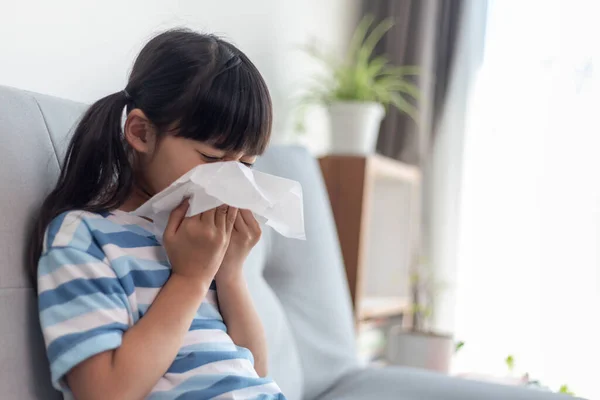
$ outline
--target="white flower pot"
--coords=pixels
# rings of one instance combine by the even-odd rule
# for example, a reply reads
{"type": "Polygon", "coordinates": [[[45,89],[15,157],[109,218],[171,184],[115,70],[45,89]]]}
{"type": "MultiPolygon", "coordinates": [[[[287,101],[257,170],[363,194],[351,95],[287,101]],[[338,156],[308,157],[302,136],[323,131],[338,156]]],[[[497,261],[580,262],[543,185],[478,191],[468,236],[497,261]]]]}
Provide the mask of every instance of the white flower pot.
{"type": "Polygon", "coordinates": [[[373,102],[336,102],[331,104],[328,108],[331,126],[331,152],[339,154],[374,154],[380,125],[385,113],[385,109],[381,104],[373,102]]]}
{"type": "Polygon", "coordinates": [[[393,327],[389,334],[387,349],[387,359],[393,365],[398,365],[431,370],[445,373],[449,372],[451,360],[454,352],[454,341],[452,337],[448,335],[441,335],[429,333],[406,331],[399,327],[393,327]]]}

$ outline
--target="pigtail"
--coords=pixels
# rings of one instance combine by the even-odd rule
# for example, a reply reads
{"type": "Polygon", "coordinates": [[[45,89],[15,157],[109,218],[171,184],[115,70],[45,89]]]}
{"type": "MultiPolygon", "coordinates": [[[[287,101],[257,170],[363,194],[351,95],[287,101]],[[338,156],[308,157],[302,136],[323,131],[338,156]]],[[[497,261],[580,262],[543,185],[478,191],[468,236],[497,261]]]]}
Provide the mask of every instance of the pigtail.
{"type": "Polygon", "coordinates": [[[31,275],[35,283],[37,272],[37,265],[41,256],[45,231],[49,223],[57,216],[64,212],[76,209],[94,212],[109,210],[119,207],[126,199],[131,189],[133,181],[133,174],[129,156],[126,150],[121,123],[123,109],[132,101],[125,90],[107,96],[94,103],[86,112],[75,130],[69,145],[57,184],[44,201],[35,223],[28,263],[31,275]]]}

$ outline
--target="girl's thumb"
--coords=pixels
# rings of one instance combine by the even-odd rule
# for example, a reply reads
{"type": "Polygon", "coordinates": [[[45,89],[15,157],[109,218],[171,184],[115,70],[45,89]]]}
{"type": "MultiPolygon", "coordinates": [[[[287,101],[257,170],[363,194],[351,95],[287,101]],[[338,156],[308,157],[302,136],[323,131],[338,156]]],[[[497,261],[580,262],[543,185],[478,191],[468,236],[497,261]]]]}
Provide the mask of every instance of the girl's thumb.
{"type": "Polygon", "coordinates": [[[169,217],[167,225],[164,234],[165,236],[172,235],[176,233],[185,217],[187,211],[189,207],[189,200],[185,199],[179,206],[172,211],[169,217]]]}

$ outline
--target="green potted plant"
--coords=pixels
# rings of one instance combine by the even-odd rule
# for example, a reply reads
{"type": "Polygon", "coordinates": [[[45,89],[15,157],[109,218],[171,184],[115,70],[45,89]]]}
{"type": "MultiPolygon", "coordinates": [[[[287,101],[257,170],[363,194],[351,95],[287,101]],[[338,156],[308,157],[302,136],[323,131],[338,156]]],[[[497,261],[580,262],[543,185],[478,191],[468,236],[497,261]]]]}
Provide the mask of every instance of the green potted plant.
{"type": "MultiPolygon", "coordinates": [[[[368,154],[374,152],[379,129],[387,107],[392,106],[409,115],[414,121],[418,121],[418,112],[413,102],[419,98],[420,91],[410,78],[418,74],[418,68],[414,66],[393,66],[385,56],[373,57],[373,52],[377,44],[393,25],[392,19],[387,19],[372,27],[375,19],[371,16],[366,16],[361,20],[354,33],[345,58],[340,60],[312,45],[306,48],[307,53],[324,64],[327,73],[315,77],[314,84],[302,98],[301,103],[302,112],[307,106],[318,104],[325,106],[329,111],[332,138],[331,145],[333,153],[351,153],[368,154]]],[[[299,129],[303,130],[303,122],[299,122],[299,129]]]]}
{"type": "Polygon", "coordinates": [[[437,279],[429,264],[422,260],[414,264],[411,276],[411,304],[409,318],[411,323],[408,329],[399,326],[390,330],[387,353],[388,361],[393,364],[421,368],[448,373],[453,355],[462,347],[461,343],[455,343],[452,335],[437,332],[432,329],[432,318],[434,310],[434,301],[446,285],[437,279]]]}

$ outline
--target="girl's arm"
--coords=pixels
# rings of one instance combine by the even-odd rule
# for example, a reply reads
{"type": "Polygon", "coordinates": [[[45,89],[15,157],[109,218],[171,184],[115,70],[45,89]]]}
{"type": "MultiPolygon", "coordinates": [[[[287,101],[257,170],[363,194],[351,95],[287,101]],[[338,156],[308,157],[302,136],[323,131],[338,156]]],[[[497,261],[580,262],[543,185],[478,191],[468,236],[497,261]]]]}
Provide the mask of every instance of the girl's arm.
{"type": "Polygon", "coordinates": [[[182,345],[183,339],[198,309],[210,286],[210,280],[191,280],[174,274],[167,282],[158,295],[147,313],[138,323],[124,333],[121,346],[115,350],[104,352],[88,359],[71,370],[67,376],[67,382],[76,399],[80,400],[109,399],[144,399],[171,365],[182,345]]]}
{"type": "Polygon", "coordinates": [[[220,310],[227,328],[228,333],[236,345],[249,349],[254,357],[254,366],[257,373],[260,377],[265,377],[268,372],[267,348],[264,330],[251,298],[246,281],[241,273],[223,280],[218,276],[216,280],[218,298],[220,310]]]}
{"type": "Polygon", "coordinates": [[[235,221],[229,245],[221,266],[215,278],[220,310],[228,330],[228,333],[236,345],[249,349],[253,353],[255,369],[259,376],[263,377],[267,376],[267,346],[263,327],[255,308],[242,272],[244,262],[251,249],[256,245],[260,238],[261,232],[260,226],[250,210],[240,210],[235,221]]]}

